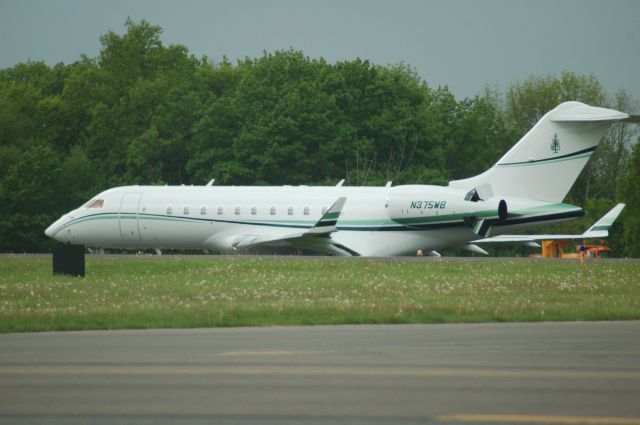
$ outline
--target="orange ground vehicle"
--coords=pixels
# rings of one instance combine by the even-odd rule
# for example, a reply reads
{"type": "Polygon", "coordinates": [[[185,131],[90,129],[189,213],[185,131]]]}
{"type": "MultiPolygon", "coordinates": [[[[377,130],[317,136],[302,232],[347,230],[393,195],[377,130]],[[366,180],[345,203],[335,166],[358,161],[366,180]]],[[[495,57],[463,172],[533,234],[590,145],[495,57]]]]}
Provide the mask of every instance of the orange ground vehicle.
{"type": "Polygon", "coordinates": [[[604,240],[600,241],[601,245],[589,245],[585,243],[582,245],[584,248],[584,252],[580,250],[581,245],[576,245],[576,253],[565,253],[563,249],[573,241],[570,240],[542,240],[542,258],[568,258],[581,259],[579,258],[592,259],[609,258],[611,252],[610,248],[604,245],[604,240]]]}

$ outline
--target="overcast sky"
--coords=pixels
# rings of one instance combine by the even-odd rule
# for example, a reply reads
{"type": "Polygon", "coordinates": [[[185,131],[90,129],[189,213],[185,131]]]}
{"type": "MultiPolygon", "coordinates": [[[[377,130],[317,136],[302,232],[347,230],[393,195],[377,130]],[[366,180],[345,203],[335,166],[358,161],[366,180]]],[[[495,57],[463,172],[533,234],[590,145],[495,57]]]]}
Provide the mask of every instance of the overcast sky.
{"type": "Polygon", "coordinates": [[[162,43],[185,45],[192,54],[218,61],[225,55],[231,59],[260,57],[262,52],[293,48],[312,58],[323,57],[331,62],[361,58],[382,65],[404,62],[415,68],[420,76],[432,86],[447,85],[458,98],[478,95],[486,84],[503,90],[512,82],[521,81],[533,74],[558,74],[564,70],[595,75],[610,94],[622,88],[640,101],[640,0],[479,0],[457,1],[403,0],[109,0],[0,0],[0,69],[28,60],[44,60],[49,66],[59,62],[72,63],[84,54],[94,58],[100,51],[99,35],[111,30],[122,34],[127,16],[137,21],[143,18],[163,28],[162,43]]]}

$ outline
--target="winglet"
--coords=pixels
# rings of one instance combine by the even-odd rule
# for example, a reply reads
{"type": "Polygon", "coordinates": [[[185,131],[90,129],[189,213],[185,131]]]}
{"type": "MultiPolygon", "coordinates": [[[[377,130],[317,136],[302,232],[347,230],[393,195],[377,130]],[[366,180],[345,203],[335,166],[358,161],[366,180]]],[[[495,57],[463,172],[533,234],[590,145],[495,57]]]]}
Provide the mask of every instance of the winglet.
{"type": "Polygon", "coordinates": [[[306,232],[306,234],[327,234],[337,231],[336,224],[339,217],[346,201],[346,197],[340,197],[314,225],[313,227],[306,232]]]}
{"type": "Polygon", "coordinates": [[[625,206],[625,204],[621,203],[618,204],[608,212],[582,235],[585,238],[603,238],[608,237],[608,233],[609,229],[617,218],[625,206]]]}

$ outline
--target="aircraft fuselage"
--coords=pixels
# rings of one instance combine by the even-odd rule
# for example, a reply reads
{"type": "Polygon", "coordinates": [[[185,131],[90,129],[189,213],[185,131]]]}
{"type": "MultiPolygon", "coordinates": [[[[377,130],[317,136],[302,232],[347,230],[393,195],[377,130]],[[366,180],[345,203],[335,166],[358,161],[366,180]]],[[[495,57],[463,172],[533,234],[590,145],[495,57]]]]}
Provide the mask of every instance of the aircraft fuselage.
{"type": "MultiPolygon", "coordinates": [[[[424,185],[409,185],[392,187],[283,186],[279,187],[151,186],[130,186],[114,188],[101,193],[83,206],[63,216],[46,230],[46,234],[64,243],[106,248],[161,249],[167,248],[200,249],[227,252],[238,251],[239,242],[255,236],[274,237],[310,229],[339,197],[346,197],[346,202],[331,236],[332,242],[347,249],[345,255],[381,256],[414,255],[419,249],[426,253],[443,247],[467,243],[480,237],[473,231],[470,221],[485,218],[493,223],[493,235],[521,230],[536,225],[560,221],[582,215],[582,209],[571,205],[525,200],[509,200],[510,216],[503,220],[498,217],[497,200],[464,201],[467,191],[445,187],[424,185]]],[[[285,248],[288,242],[284,239],[280,245],[285,248]]],[[[279,244],[273,243],[268,248],[276,248],[279,244]]],[[[242,251],[252,251],[249,246],[242,251]]]]}

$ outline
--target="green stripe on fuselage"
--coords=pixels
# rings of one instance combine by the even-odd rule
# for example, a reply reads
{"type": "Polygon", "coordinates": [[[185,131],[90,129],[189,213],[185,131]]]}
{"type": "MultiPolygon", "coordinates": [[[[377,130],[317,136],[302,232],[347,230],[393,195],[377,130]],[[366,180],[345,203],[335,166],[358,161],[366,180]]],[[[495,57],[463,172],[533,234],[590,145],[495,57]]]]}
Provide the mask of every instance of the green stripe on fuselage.
{"type": "MultiPolygon", "coordinates": [[[[89,221],[104,220],[115,220],[119,219],[130,220],[134,219],[191,223],[208,223],[213,222],[246,225],[259,225],[285,227],[306,228],[312,227],[317,222],[308,220],[242,220],[206,218],[149,214],[121,213],[102,213],[102,214],[80,217],[69,222],[58,229],[54,235],[69,226],[89,221]]],[[[436,224],[451,224],[462,223],[464,217],[471,214],[446,214],[436,216],[403,218],[393,221],[389,219],[361,220],[337,220],[336,225],[340,228],[357,228],[357,230],[377,230],[395,226],[399,224],[404,226],[436,224]]],[[[558,212],[580,210],[580,208],[569,204],[553,204],[549,205],[527,208],[511,213],[523,219],[539,217],[558,212]]],[[[497,211],[487,210],[472,215],[478,218],[492,218],[497,217],[497,211]]],[[[327,223],[328,216],[320,222],[327,223]]]]}

